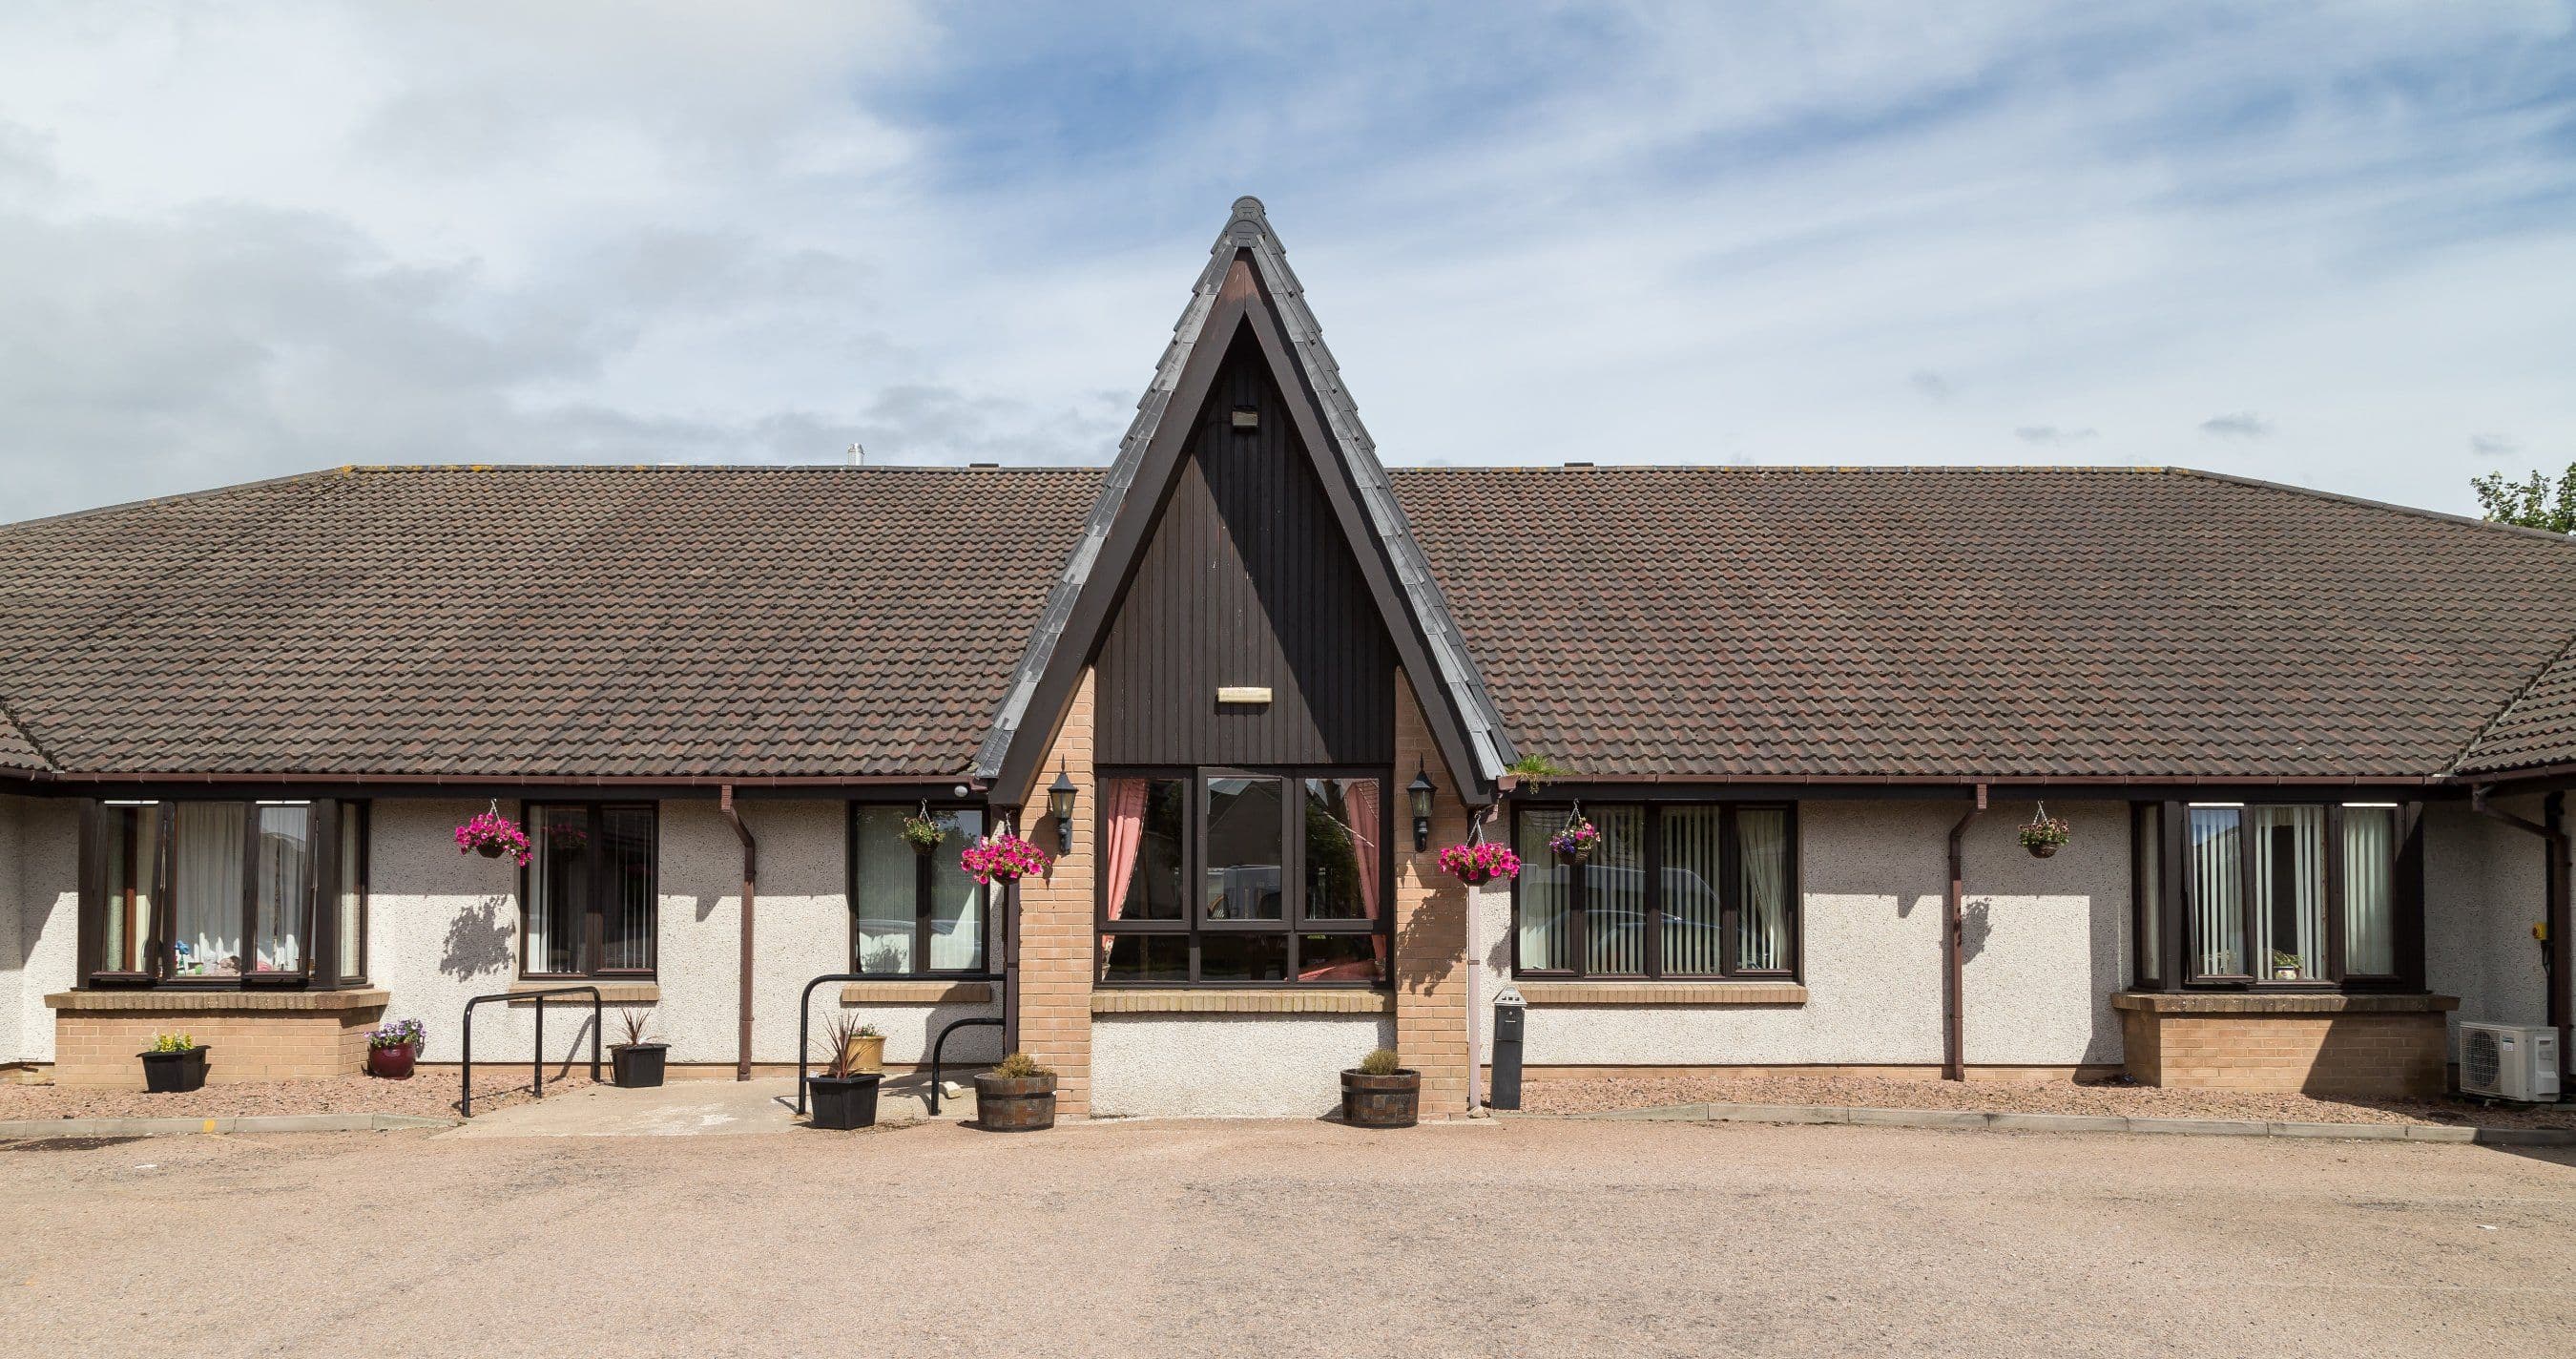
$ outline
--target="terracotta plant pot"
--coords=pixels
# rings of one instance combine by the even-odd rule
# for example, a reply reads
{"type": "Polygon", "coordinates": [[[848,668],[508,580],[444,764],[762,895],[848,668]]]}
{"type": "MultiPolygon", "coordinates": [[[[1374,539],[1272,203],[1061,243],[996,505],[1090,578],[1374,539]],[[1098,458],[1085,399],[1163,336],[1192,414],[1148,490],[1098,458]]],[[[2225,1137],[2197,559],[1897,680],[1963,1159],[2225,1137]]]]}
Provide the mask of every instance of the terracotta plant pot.
{"type": "Polygon", "coordinates": [[[874,1074],[855,1074],[844,1077],[811,1076],[807,1081],[811,1112],[810,1123],[813,1128],[832,1130],[852,1130],[874,1126],[881,1076],[874,1074]]]}
{"type": "Polygon", "coordinates": [[[407,1043],[391,1047],[369,1047],[367,1058],[367,1069],[370,1075],[380,1078],[395,1080],[409,1079],[414,1073],[417,1051],[414,1045],[407,1043]]]}
{"type": "Polygon", "coordinates": [[[614,1084],[620,1088],[659,1088],[664,1082],[667,1044],[658,1043],[615,1044],[611,1048],[614,1084]]]}
{"type": "Polygon", "coordinates": [[[201,1047],[175,1052],[144,1052],[137,1055],[142,1057],[146,1090],[151,1093],[183,1093],[199,1090],[205,1082],[209,1047],[201,1047]]]}
{"type": "Polygon", "coordinates": [[[1413,1127],[1418,1121],[1419,1071],[1404,1068],[1388,1075],[1368,1075],[1356,1069],[1345,1069],[1342,1073],[1342,1119],[1353,1126],[1385,1129],[1413,1127]]]}
{"type": "Polygon", "coordinates": [[[849,1056],[848,1069],[853,1073],[882,1074],[884,1070],[883,1055],[885,1040],[882,1035],[865,1035],[851,1038],[845,1050],[849,1056]]]}
{"type": "Polygon", "coordinates": [[[978,1074],[973,1077],[977,1091],[980,1125],[987,1130],[1001,1132],[1038,1131],[1054,1127],[1057,1078],[1053,1075],[1017,1078],[978,1074]]]}

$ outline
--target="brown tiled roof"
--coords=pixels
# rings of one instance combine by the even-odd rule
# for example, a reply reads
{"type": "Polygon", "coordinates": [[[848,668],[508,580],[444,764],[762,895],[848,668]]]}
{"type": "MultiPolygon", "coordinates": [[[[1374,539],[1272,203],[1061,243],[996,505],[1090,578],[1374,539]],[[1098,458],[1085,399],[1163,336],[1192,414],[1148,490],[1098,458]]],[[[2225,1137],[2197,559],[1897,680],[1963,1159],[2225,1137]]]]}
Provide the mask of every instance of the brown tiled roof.
{"type": "Polygon", "coordinates": [[[2576,763],[2576,645],[2563,651],[2481,732],[2460,760],[2455,771],[2464,776],[2487,775],[2547,765],[2576,763]]]}
{"type": "MultiPolygon", "coordinates": [[[[2576,546],[2546,536],[2205,474],[2146,469],[1395,469],[1389,477],[1516,745],[1590,774],[1737,777],[2420,778],[2576,758],[2576,546]]],[[[968,766],[1101,483],[1096,471],[692,468],[346,469],[1,528],[0,767],[99,773],[429,774],[462,777],[947,775],[968,766]]]]}
{"type": "MultiPolygon", "coordinates": [[[[2153,469],[1620,469],[1402,469],[1393,480],[1517,746],[1590,774],[1767,776],[2136,776],[2190,778],[2432,777],[2443,773],[2506,703],[2576,636],[2576,545],[2544,535],[2215,475],[2153,469]]],[[[2563,666],[2517,726],[2567,747],[2576,666],[2563,666]]]]}
{"type": "Polygon", "coordinates": [[[1055,470],[610,468],[348,469],[0,527],[0,699],[64,771],[573,776],[943,774],[964,768],[990,720],[1049,578],[1059,568],[1098,485],[1097,472],[1055,470]]]}

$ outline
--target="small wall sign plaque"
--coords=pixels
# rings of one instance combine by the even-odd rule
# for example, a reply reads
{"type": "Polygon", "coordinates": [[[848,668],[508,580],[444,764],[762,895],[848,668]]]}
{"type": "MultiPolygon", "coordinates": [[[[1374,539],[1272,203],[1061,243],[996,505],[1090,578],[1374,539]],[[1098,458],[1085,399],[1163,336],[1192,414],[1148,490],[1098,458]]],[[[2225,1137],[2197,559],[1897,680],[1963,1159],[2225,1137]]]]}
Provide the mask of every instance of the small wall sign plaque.
{"type": "Polygon", "coordinates": [[[1272,702],[1272,689],[1267,686],[1221,686],[1217,692],[1217,700],[1220,705],[1266,705],[1272,702]]]}

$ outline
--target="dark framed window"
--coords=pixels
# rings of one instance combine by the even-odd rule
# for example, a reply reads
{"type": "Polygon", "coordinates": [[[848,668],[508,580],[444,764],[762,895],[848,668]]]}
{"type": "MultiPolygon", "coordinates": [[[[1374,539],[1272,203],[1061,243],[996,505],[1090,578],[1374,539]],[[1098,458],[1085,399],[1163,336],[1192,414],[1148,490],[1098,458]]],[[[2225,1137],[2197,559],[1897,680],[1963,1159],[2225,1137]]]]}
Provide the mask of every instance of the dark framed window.
{"type": "Polygon", "coordinates": [[[2157,803],[2141,803],[2132,805],[2132,883],[2131,934],[2133,954],[2133,975],[2143,984],[2153,986],[2163,977],[2164,912],[2157,908],[2163,897],[2163,883],[2167,874],[2164,805],[2157,803]]]}
{"type": "MultiPolygon", "coordinates": [[[[182,985],[206,987],[337,984],[343,979],[349,921],[344,888],[352,869],[345,861],[346,825],[364,825],[365,804],[327,800],[168,799],[96,801],[83,808],[79,946],[83,974],[89,986],[182,985]],[[332,910],[319,909],[326,892],[333,896],[332,910]]],[[[356,893],[357,930],[363,933],[363,888],[356,893]]]]}
{"type": "Polygon", "coordinates": [[[1348,767],[1104,769],[1098,810],[1102,869],[1098,881],[1099,979],[1103,985],[1269,985],[1374,986],[1386,981],[1391,911],[1388,770],[1348,767]]]}
{"type": "Polygon", "coordinates": [[[853,972],[893,977],[986,971],[990,892],[961,869],[959,855],[967,843],[985,833],[985,809],[973,805],[852,803],[848,828],[853,972]],[[925,812],[948,825],[949,835],[936,850],[919,851],[901,837],[905,819],[925,812]]]}
{"type": "Polygon", "coordinates": [[[1800,872],[1794,805],[1757,803],[1573,805],[1532,803],[1515,806],[1512,834],[1524,868],[1513,884],[1513,964],[1516,975],[1577,978],[1793,978],[1799,974],[1800,872]],[[1602,832],[1598,846],[1581,862],[1560,859],[1547,843],[1580,812],[1602,832]]]}
{"type": "Polygon", "coordinates": [[[2389,802],[2275,802],[2147,803],[2135,808],[2138,963],[2133,970],[2135,985],[2263,989],[2421,989],[2423,961],[2419,804],[2389,802]]]}
{"type": "Polygon", "coordinates": [[[527,977],[650,977],[654,972],[658,905],[656,807],[649,803],[531,803],[526,811],[531,861],[521,869],[521,973],[527,977]]]}
{"type": "Polygon", "coordinates": [[[367,937],[369,896],[371,807],[368,803],[344,802],[339,805],[334,888],[334,905],[337,927],[335,945],[339,977],[343,984],[364,982],[367,975],[367,937]]]}

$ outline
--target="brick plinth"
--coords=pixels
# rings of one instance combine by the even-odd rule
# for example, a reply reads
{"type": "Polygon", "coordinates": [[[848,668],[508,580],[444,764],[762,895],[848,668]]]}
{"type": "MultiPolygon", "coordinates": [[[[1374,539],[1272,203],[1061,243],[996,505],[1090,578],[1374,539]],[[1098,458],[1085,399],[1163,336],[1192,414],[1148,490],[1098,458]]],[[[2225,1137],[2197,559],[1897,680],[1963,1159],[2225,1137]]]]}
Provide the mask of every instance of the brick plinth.
{"type": "Polygon", "coordinates": [[[211,1050],[207,1058],[208,1083],[312,1079],[355,1073],[365,1068],[366,1032],[380,1022],[389,996],[382,991],[237,996],[173,994],[66,993],[46,998],[56,1009],[56,1058],[51,1074],[58,1086],[95,1088],[142,1088],[142,1068],[137,1056],[161,1033],[184,1033],[211,1050]]]}
{"type": "Polygon", "coordinates": [[[2184,996],[2122,994],[2112,999],[2122,1018],[2127,1074],[2146,1085],[2353,1097],[2425,1097],[2442,1095],[2447,1084],[2445,1011],[2457,1003],[2450,997],[2184,996]]]}

